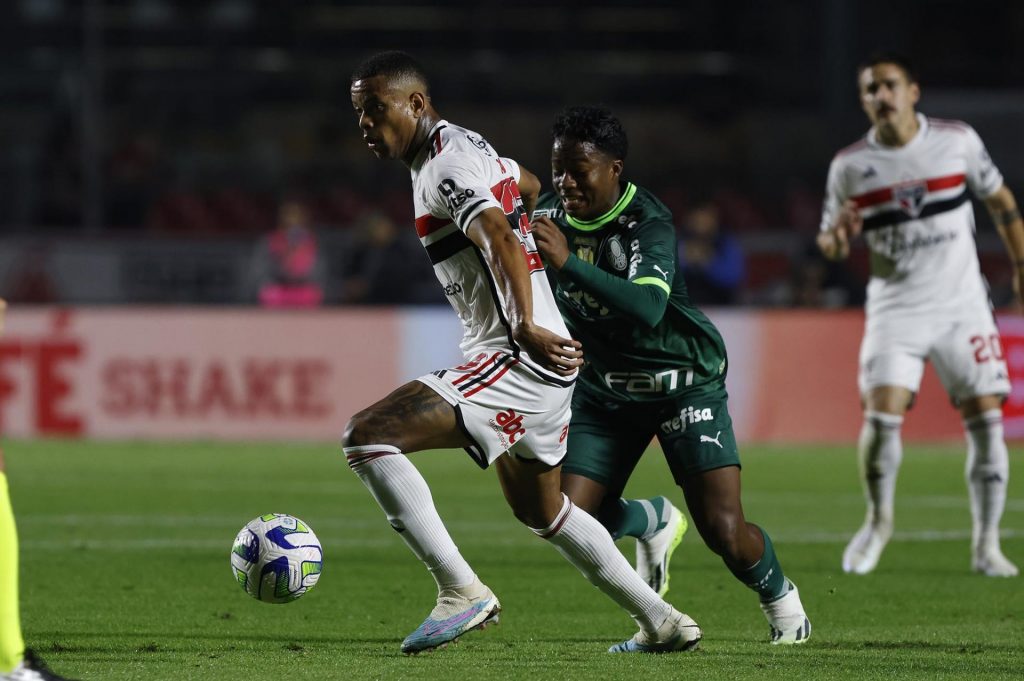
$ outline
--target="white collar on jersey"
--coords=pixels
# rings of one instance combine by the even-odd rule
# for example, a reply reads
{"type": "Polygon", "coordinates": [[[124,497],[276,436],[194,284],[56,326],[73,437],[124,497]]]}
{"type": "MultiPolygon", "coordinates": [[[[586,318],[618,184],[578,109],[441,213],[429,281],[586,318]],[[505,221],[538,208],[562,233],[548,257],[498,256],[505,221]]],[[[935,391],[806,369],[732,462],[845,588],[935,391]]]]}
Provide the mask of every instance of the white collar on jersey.
{"type": "Polygon", "coordinates": [[[413,160],[410,170],[414,173],[418,172],[428,159],[435,134],[440,128],[450,125],[445,119],[439,119],[430,130],[425,138],[422,142],[413,160]]]}

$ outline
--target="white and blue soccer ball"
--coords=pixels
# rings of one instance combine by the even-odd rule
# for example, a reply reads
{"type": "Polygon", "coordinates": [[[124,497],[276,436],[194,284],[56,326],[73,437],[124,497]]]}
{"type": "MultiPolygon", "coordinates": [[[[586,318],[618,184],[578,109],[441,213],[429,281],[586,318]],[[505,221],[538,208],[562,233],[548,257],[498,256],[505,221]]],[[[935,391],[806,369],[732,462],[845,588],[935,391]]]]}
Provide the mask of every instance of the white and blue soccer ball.
{"type": "Polygon", "coordinates": [[[285,603],[298,599],[316,585],[322,571],[323,554],[320,542],[308,524],[291,515],[274,513],[260,516],[245,525],[235,539],[230,558],[234,578],[250,596],[267,603],[285,603]]]}

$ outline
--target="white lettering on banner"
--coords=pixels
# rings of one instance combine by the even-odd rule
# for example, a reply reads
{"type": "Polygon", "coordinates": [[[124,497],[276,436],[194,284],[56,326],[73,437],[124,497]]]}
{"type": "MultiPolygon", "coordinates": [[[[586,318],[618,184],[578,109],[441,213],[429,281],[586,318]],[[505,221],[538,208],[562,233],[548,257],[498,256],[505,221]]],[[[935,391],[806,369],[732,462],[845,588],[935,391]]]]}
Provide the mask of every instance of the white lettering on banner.
{"type": "Polygon", "coordinates": [[[139,416],[168,416],[202,418],[216,414],[243,418],[262,417],[319,418],[328,415],[331,409],[324,392],[332,370],[327,362],[314,359],[277,359],[223,358],[200,362],[183,358],[150,358],[115,358],[102,369],[103,394],[101,408],[112,416],[127,418],[139,416]]]}

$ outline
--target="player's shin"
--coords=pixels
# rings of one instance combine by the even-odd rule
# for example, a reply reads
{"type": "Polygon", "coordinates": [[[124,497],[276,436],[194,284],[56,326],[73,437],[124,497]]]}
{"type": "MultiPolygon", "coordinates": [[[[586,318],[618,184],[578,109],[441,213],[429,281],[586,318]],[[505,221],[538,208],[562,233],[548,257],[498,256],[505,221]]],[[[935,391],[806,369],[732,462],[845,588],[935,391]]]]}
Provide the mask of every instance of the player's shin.
{"type": "Polygon", "coordinates": [[[625,536],[644,538],[651,536],[665,527],[671,517],[672,506],[666,497],[660,496],[649,499],[620,499],[610,500],[603,504],[597,517],[616,541],[625,536]]]}
{"type": "Polygon", "coordinates": [[[563,505],[554,522],[546,528],[531,528],[534,533],[548,541],[593,584],[629,613],[637,623],[642,631],[653,633],[663,624],[672,612],[672,608],[655,593],[637,574],[618,550],[606,529],[596,520],[588,514],[579,510],[563,494],[563,505]]]}
{"type": "Polygon", "coordinates": [[[0,675],[9,672],[21,661],[24,648],[20,626],[18,606],[18,550],[16,530],[8,490],[7,480],[4,472],[0,469],[0,675]]]}
{"type": "Polygon", "coordinates": [[[881,528],[888,527],[890,532],[893,521],[895,488],[898,471],[902,460],[902,444],[900,432],[903,416],[879,412],[867,411],[858,443],[858,453],[861,477],[868,506],[866,522],[881,528]]]}
{"type": "Polygon", "coordinates": [[[389,522],[419,559],[425,564],[437,583],[439,591],[472,584],[477,576],[462,556],[446,529],[435,508],[429,488],[418,470],[400,450],[388,445],[366,445],[343,448],[348,464],[366,486],[387,516],[389,522]]]}
{"type": "Polygon", "coordinates": [[[770,538],[764,530],[758,527],[764,542],[764,550],[760,559],[753,565],[741,568],[726,563],[733,575],[746,586],[757,593],[762,602],[769,602],[778,598],[786,593],[787,583],[770,538]]]}
{"type": "Polygon", "coordinates": [[[994,576],[1016,576],[1018,569],[1002,555],[999,540],[999,524],[1005,505],[1009,472],[1008,452],[1003,436],[1002,411],[992,409],[965,420],[968,452],[965,473],[969,493],[973,523],[972,544],[973,567],[977,571],[994,576]]]}

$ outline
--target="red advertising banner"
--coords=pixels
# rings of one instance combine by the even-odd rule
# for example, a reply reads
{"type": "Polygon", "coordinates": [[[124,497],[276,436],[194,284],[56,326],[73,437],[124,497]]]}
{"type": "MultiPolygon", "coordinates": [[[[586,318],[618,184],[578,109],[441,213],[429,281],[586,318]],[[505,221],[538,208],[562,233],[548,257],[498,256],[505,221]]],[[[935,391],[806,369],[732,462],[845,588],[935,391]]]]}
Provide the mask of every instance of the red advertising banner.
{"type": "MultiPolygon", "coordinates": [[[[458,363],[459,322],[449,309],[280,311],[196,308],[21,309],[8,310],[7,334],[0,340],[0,427],[4,435],[25,438],[46,436],[124,439],[337,440],[349,416],[415,376],[458,363]]],[[[860,312],[712,310],[710,314],[726,340],[731,358],[727,384],[736,434],[742,441],[855,443],[860,428],[861,412],[856,382],[858,350],[864,324],[860,312]]],[[[902,431],[907,441],[950,441],[963,439],[962,423],[930,367],[902,431]]],[[[1000,318],[1003,346],[1015,388],[1005,408],[1008,437],[1024,437],[1024,319],[1000,318]]]]}
{"type": "Polygon", "coordinates": [[[395,314],[390,312],[304,313],[220,310],[117,310],[35,310],[10,312],[7,333],[0,341],[0,426],[5,434],[18,437],[45,436],[86,436],[106,438],[195,438],[337,440],[349,415],[397,386],[395,314]]]}

